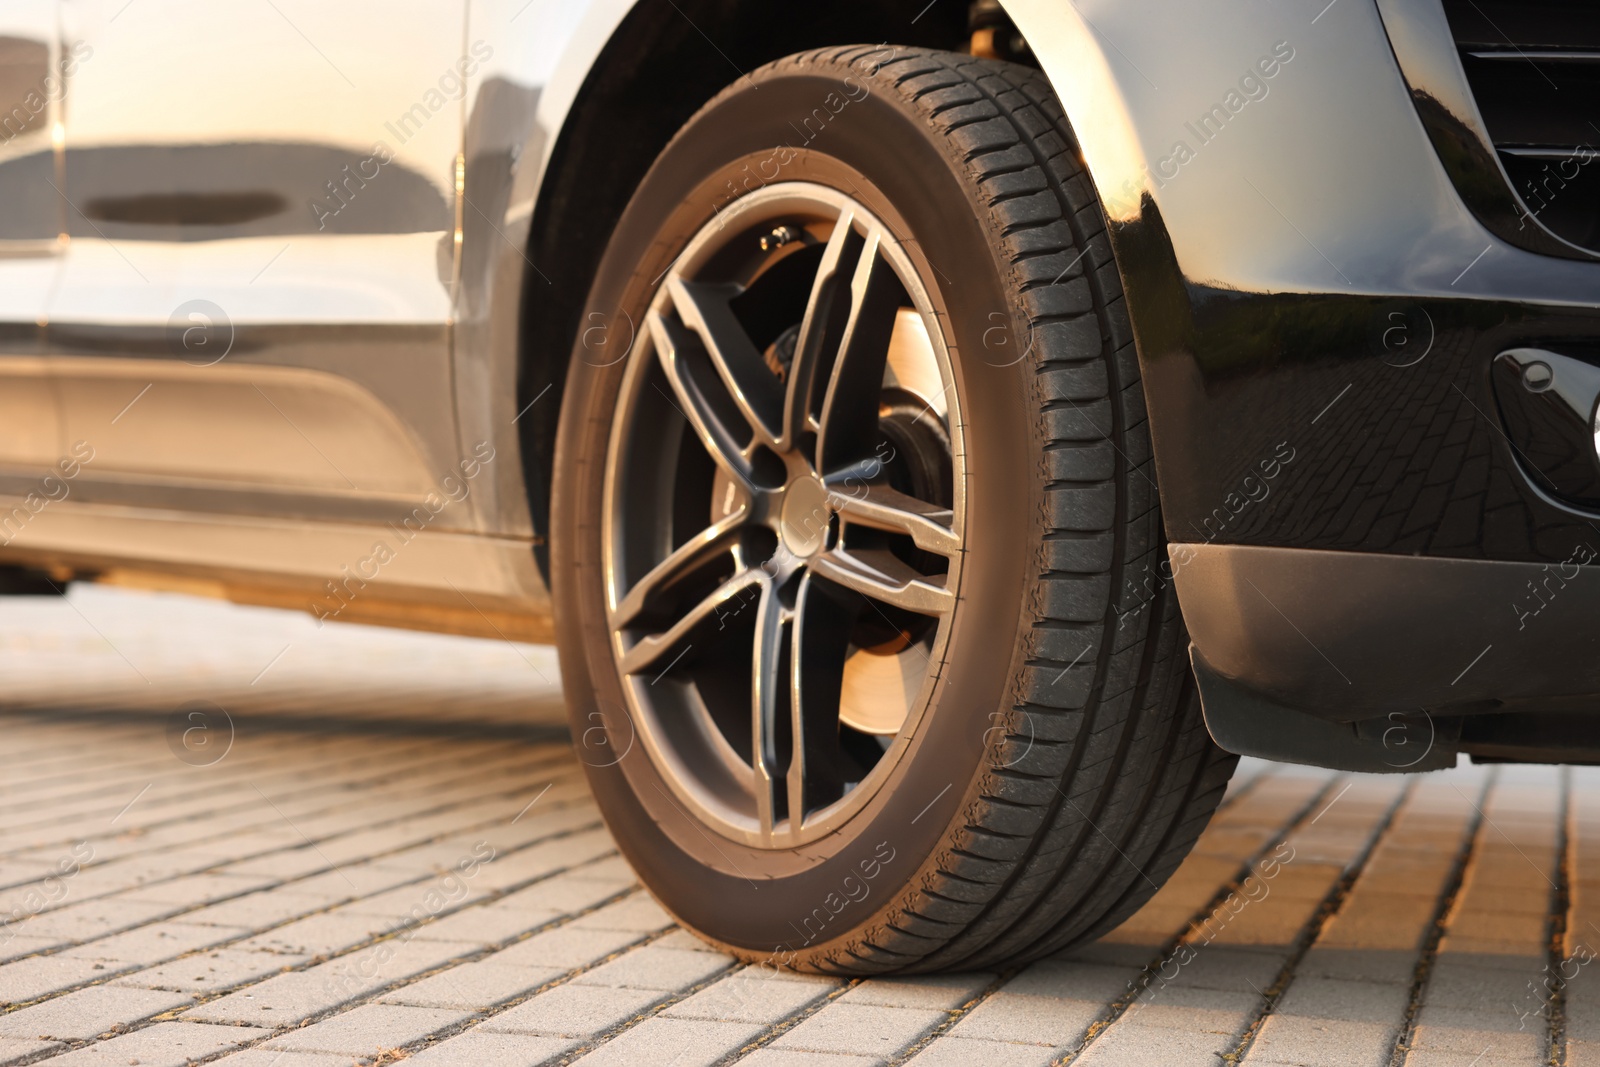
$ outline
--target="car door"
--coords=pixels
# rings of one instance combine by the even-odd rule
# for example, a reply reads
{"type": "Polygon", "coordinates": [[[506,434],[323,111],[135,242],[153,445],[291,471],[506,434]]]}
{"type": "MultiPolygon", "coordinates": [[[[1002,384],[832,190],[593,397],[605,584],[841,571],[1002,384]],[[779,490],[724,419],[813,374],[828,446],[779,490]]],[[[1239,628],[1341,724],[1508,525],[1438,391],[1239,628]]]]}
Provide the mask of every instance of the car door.
{"type": "Polygon", "coordinates": [[[0,336],[0,493],[25,496],[39,480],[38,468],[53,465],[63,453],[58,412],[43,356],[41,323],[62,256],[63,207],[54,186],[59,183],[59,118],[67,70],[77,60],[58,38],[56,0],[7,0],[0,8],[0,191],[0,336]]]}
{"type": "MultiPolygon", "coordinates": [[[[61,0],[65,36],[91,51],[71,76],[65,104],[65,252],[61,282],[49,300],[47,337],[65,440],[89,442],[95,458],[75,489],[80,501],[228,513],[390,522],[414,508],[459,463],[450,361],[464,74],[462,0],[238,0],[220,5],[178,0],[61,0]]],[[[440,514],[434,528],[471,525],[466,508],[440,514]]]]}

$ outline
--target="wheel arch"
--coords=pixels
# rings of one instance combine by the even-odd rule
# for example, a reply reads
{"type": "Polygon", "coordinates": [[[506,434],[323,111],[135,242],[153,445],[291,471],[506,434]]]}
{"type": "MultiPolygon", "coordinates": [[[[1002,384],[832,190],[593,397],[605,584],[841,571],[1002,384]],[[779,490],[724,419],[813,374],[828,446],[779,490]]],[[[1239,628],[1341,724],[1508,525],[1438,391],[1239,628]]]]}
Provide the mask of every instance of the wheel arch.
{"type": "MultiPolygon", "coordinates": [[[[1151,0],[1117,6],[1037,0],[1001,0],[1072,117],[1081,154],[1107,217],[1146,379],[1158,466],[1164,474],[1162,498],[1169,519],[1203,515],[1228,488],[1184,459],[1185,445],[1199,436],[1196,351],[1217,341],[1196,320],[1196,285],[1208,291],[1284,294],[1409,291],[1404,275],[1421,252],[1395,256],[1396,242],[1418,236],[1431,261],[1470,246],[1467,263],[1489,242],[1454,196],[1412,106],[1376,10],[1334,8],[1318,21],[1294,17],[1263,0],[1233,0],[1176,18],[1151,0]],[[1227,141],[1173,179],[1167,169],[1174,138],[1193,139],[1182,121],[1199,105],[1219,96],[1281,37],[1307,56],[1271,84],[1271,97],[1227,130],[1227,141]],[[1353,91],[1368,103],[1366,125],[1344,122],[1339,100],[1353,91]],[[1360,139],[1378,126],[1387,149],[1375,156],[1360,139]],[[1158,16],[1184,24],[1153,33],[1144,29],[1158,16]],[[1353,172],[1347,160],[1370,157],[1371,167],[1353,172]]],[[[827,0],[807,9],[796,38],[767,6],[742,0],[593,0],[569,37],[524,142],[538,169],[524,212],[526,258],[551,276],[547,286],[513,254],[502,257],[519,278],[514,370],[521,377],[515,410],[521,411],[548,387],[558,397],[595,265],[618,215],[657,153],[695,110],[740,71],[803,48],[868,40],[959,49],[965,40],[967,3],[938,0],[916,21],[888,0],[827,0]]],[[[517,425],[527,473],[515,490],[531,505],[534,533],[546,526],[550,462],[560,405],[546,397],[517,425]]],[[[1269,345],[1250,358],[1273,361],[1269,345]]]]}
{"type": "MultiPolygon", "coordinates": [[[[824,45],[878,42],[960,49],[967,38],[967,5],[942,1],[913,21],[894,0],[811,0],[793,28],[775,35],[772,7],[743,0],[647,0],[631,5],[593,5],[612,8],[612,29],[589,44],[593,56],[553,139],[530,127],[528,149],[542,154],[525,258],[506,262],[522,273],[515,410],[528,412],[516,424],[533,532],[541,535],[548,527],[550,483],[560,404],[534,402],[544,389],[560,397],[574,341],[584,326],[585,303],[594,274],[612,230],[640,180],[675,133],[703,105],[740,74],[786,55],[824,45]],[[541,265],[549,282],[528,268],[527,264],[541,265]]],[[[543,542],[535,542],[539,566],[548,579],[548,559],[543,542]]]]}

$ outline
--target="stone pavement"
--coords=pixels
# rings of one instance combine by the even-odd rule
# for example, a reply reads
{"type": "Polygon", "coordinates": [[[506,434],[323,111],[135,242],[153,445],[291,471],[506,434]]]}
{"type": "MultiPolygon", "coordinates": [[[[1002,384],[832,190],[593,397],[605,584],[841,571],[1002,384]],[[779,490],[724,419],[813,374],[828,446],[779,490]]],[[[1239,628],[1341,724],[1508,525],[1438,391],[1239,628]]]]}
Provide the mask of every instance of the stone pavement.
{"type": "Polygon", "coordinates": [[[633,1064],[672,1067],[740,1062],[756,1067],[1115,1065],[1600,1065],[1600,892],[1600,770],[1472,766],[1421,777],[1352,776],[1248,762],[1193,855],[1145,909],[1102,942],[1018,970],[854,983],[741,966],[675,927],[611,847],[565,735],[553,652],[544,648],[335,625],[319,630],[308,616],[125,591],[76,586],[67,600],[0,598],[0,721],[8,764],[0,782],[0,1064],[340,1067],[357,1062],[432,1065],[633,1064]]]}

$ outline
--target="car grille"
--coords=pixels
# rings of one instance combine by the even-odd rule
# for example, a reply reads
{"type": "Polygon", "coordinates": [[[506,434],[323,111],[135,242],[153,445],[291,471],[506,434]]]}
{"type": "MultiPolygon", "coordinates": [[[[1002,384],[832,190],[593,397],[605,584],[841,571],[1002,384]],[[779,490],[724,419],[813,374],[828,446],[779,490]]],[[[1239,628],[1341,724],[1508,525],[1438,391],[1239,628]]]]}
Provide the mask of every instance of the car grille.
{"type": "Polygon", "coordinates": [[[1463,66],[1485,126],[1527,214],[1565,240],[1600,252],[1600,5],[1591,0],[1444,0],[1444,7],[1463,66]]]}

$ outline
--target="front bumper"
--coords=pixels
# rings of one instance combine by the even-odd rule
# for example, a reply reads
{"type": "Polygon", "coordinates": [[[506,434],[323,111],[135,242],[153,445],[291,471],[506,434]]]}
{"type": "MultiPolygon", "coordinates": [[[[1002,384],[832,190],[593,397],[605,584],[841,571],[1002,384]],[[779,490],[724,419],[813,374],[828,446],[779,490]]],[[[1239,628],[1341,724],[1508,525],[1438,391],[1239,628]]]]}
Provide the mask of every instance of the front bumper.
{"type": "Polygon", "coordinates": [[[1243,684],[1269,700],[1333,721],[1348,722],[1423,709],[1439,714],[1472,714],[1528,706],[1600,709],[1600,567],[1585,564],[1600,561],[1600,533],[1593,532],[1563,564],[1542,564],[1221,545],[1173,545],[1174,576],[1196,655],[1221,677],[1243,684]]]}
{"type": "Polygon", "coordinates": [[[1224,749],[1277,759],[1364,771],[1427,770],[1454,764],[1457,751],[1480,758],[1578,762],[1600,761],[1600,565],[1600,532],[1558,564],[1449,559],[1249,546],[1173,544],[1173,576],[1191,635],[1191,650],[1209,728],[1224,749]]]}
{"type": "Polygon", "coordinates": [[[1156,0],[1006,0],[1065,104],[1105,210],[1134,330],[1172,564],[1130,578],[1148,590],[1174,580],[1192,638],[1203,703],[1215,731],[1262,755],[1371,770],[1407,768],[1372,742],[1390,716],[1422,715],[1442,740],[1417,770],[1463,751],[1496,758],[1516,755],[1519,727],[1544,759],[1600,752],[1600,741],[1579,743],[1581,711],[1600,710],[1600,561],[1600,509],[1573,505],[1584,486],[1562,497],[1534,478],[1511,444],[1493,380],[1497,355],[1532,348],[1600,366],[1600,262],[1545,254],[1484,225],[1426,130],[1410,85],[1380,10],[1420,12],[1437,0],[1286,7],[1269,0],[1173,5],[1156,0]],[[1233,102],[1227,96],[1266,55],[1281,57],[1264,91],[1233,102]]]}

